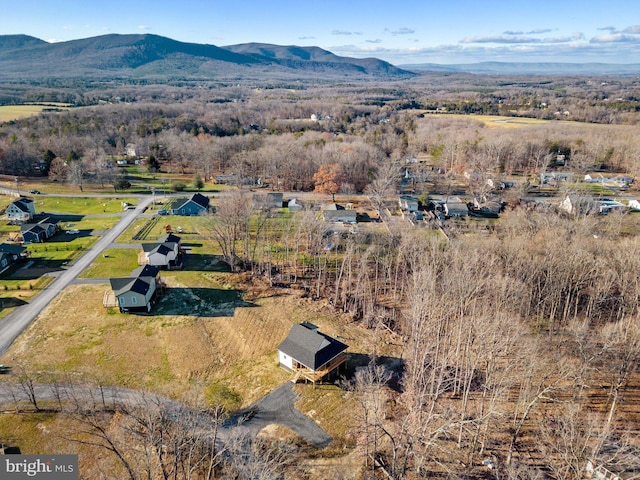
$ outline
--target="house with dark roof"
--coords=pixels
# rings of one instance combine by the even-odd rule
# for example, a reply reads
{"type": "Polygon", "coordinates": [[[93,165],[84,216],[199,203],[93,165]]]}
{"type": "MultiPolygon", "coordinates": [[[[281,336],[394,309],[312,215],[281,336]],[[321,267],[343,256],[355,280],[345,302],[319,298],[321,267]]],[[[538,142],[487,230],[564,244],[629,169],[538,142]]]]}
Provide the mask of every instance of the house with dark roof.
{"type": "Polygon", "coordinates": [[[156,278],[152,276],[141,276],[138,277],[111,278],[110,282],[112,290],[121,313],[140,312],[150,312],[152,302],[155,298],[156,292],[156,278]]]}
{"type": "Polygon", "coordinates": [[[278,347],[279,366],[294,373],[293,382],[297,381],[301,377],[314,383],[338,370],[340,366],[346,362],[347,358],[346,351],[349,346],[319,331],[317,326],[308,322],[293,325],[285,340],[278,347]]]}
{"type": "Polygon", "coordinates": [[[209,210],[209,206],[210,202],[209,198],[199,193],[195,193],[190,198],[177,198],[170,204],[167,210],[173,215],[190,216],[206,214],[209,210]]]}
{"type": "Polygon", "coordinates": [[[26,257],[25,253],[26,249],[24,246],[13,244],[2,243],[0,246],[0,270],[4,270],[13,264],[20,261],[24,260],[26,257]]]}
{"type": "Polygon", "coordinates": [[[34,217],[36,213],[35,209],[35,205],[32,199],[25,197],[21,197],[10,204],[6,209],[6,214],[10,220],[23,221],[29,221],[34,217]]]}
{"type": "Polygon", "coordinates": [[[110,279],[111,289],[105,292],[103,302],[104,307],[119,307],[122,312],[149,311],[150,305],[157,296],[166,286],[160,275],[160,269],[158,266],[144,265],[137,268],[132,271],[130,277],[118,278],[114,278],[110,279]],[[135,282],[135,279],[141,279],[141,282],[135,282]]]}
{"type": "Polygon", "coordinates": [[[21,224],[21,234],[23,243],[39,243],[44,242],[56,234],[58,228],[56,224],[50,222],[42,221],[36,224],[21,224]]]}

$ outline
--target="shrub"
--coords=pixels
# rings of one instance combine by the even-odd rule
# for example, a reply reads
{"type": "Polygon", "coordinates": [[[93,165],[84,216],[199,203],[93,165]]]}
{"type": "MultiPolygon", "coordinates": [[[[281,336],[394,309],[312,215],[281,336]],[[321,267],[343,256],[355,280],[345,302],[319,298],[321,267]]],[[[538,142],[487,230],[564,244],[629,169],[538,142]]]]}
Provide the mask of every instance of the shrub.
{"type": "Polygon", "coordinates": [[[171,185],[171,189],[176,192],[181,192],[185,190],[186,186],[186,184],[182,182],[173,182],[171,185]]]}

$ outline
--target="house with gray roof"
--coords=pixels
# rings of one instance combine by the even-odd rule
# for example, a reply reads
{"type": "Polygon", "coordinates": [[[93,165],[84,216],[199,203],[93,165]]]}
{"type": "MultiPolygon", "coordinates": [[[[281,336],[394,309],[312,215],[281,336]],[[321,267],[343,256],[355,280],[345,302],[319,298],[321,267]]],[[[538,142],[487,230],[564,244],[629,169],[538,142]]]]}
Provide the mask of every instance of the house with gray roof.
{"type": "Polygon", "coordinates": [[[21,197],[10,204],[6,209],[6,213],[7,217],[11,220],[22,221],[29,221],[34,217],[36,213],[35,209],[35,205],[32,199],[25,197],[21,197]]]}
{"type": "Polygon", "coordinates": [[[209,198],[199,193],[195,193],[190,198],[177,198],[171,203],[168,209],[172,215],[188,216],[203,215],[208,213],[210,201],[209,198]]]}
{"type": "Polygon", "coordinates": [[[348,346],[340,341],[320,332],[317,326],[309,322],[293,325],[285,340],[278,347],[278,355],[280,367],[295,373],[293,380],[295,382],[301,377],[314,383],[338,370],[340,366],[346,362],[347,358],[346,351],[348,346]]]}
{"type": "Polygon", "coordinates": [[[121,313],[150,312],[152,302],[155,298],[156,292],[156,278],[151,276],[142,276],[138,277],[110,278],[111,287],[121,313]]]}
{"type": "Polygon", "coordinates": [[[42,221],[36,224],[21,224],[21,234],[23,243],[39,243],[44,242],[56,234],[58,228],[56,224],[50,222],[42,221]]]}

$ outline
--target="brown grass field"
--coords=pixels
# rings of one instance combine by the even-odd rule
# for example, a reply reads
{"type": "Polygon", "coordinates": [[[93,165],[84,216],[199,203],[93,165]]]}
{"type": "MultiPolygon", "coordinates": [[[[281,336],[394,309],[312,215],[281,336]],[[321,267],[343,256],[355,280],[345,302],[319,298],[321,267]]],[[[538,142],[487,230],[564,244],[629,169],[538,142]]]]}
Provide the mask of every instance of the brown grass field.
{"type": "Polygon", "coordinates": [[[12,105],[0,106],[0,122],[10,121],[37,115],[41,113],[44,109],[51,108],[68,109],[68,105],[64,104],[55,104],[57,105],[49,104],[25,104],[23,105],[12,105]]]}

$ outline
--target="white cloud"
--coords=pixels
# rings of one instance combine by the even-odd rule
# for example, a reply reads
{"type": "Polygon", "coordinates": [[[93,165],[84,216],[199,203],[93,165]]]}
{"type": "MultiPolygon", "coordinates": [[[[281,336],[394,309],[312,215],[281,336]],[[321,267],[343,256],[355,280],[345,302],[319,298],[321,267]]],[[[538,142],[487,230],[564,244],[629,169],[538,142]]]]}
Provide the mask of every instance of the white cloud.
{"type": "Polygon", "coordinates": [[[333,35],[342,35],[346,36],[355,35],[362,35],[362,32],[356,32],[340,30],[334,30],[330,33],[333,35]]]}
{"type": "Polygon", "coordinates": [[[376,39],[372,40],[365,40],[366,44],[367,43],[377,44],[382,43],[382,40],[380,39],[376,39]]]}
{"type": "Polygon", "coordinates": [[[138,28],[140,30],[149,30],[151,27],[148,25],[138,25],[137,29],[138,28]]]}
{"type": "Polygon", "coordinates": [[[524,44],[538,44],[542,43],[549,44],[567,43],[582,40],[585,38],[583,33],[577,32],[569,36],[547,37],[541,38],[519,35],[512,35],[508,34],[488,36],[472,36],[463,38],[459,43],[466,44],[484,44],[488,43],[501,44],[509,44],[513,45],[524,44]]]}
{"type": "Polygon", "coordinates": [[[628,27],[621,31],[624,33],[635,34],[640,34],[640,25],[634,25],[628,27]]]}
{"type": "Polygon", "coordinates": [[[605,34],[596,36],[590,39],[590,43],[602,44],[605,43],[640,43],[640,36],[633,34],[615,33],[610,34],[605,34]]]}
{"type": "Polygon", "coordinates": [[[414,34],[415,32],[415,30],[405,27],[404,27],[391,31],[392,36],[393,35],[405,35],[414,34]]]}

